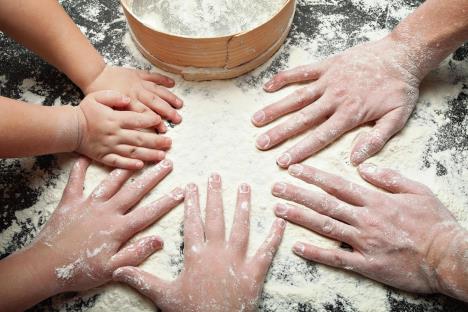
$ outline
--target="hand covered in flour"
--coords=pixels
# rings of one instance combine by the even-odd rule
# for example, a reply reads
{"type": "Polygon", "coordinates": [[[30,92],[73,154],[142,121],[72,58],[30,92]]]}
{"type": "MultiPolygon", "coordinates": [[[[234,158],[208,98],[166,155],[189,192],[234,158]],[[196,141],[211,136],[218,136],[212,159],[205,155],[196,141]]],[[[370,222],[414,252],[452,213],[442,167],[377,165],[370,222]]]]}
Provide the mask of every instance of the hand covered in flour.
{"type": "Polygon", "coordinates": [[[107,90],[89,94],[79,105],[78,116],[79,124],[78,129],[79,133],[76,152],[109,166],[132,170],[141,169],[144,165],[143,161],[154,162],[164,159],[165,155],[165,150],[169,149],[172,143],[171,139],[153,132],[146,132],[140,130],[158,125],[161,121],[160,116],[121,110],[128,108],[131,99],[116,91],[107,90]]]}
{"type": "MultiPolygon", "coordinates": [[[[176,109],[183,107],[183,101],[167,89],[173,87],[175,83],[171,78],[157,73],[150,73],[146,71],[128,68],[116,67],[107,65],[93,81],[82,89],[85,94],[103,90],[114,90],[118,91],[132,99],[129,108],[134,111],[151,115],[157,114],[163,118],[176,124],[180,123],[182,120],[176,109]]],[[[162,121],[156,128],[161,134],[167,131],[166,127],[162,121]]]]}
{"type": "Polygon", "coordinates": [[[291,175],[323,189],[327,193],[319,193],[286,183],[275,183],[272,191],[274,195],[307,207],[303,208],[289,204],[278,204],[275,209],[276,215],[325,236],[351,246],[351,251],[340,248],[334,249],[325,249],[305,243],[299,242],[294,245],[293,250],[296,254],[307,259],[335,267],[353,271],[375,280],[404,290],[421,293],[430,293],[439,292],[468,301],[468,275],[467,270],[468,232],[461,227],[452,215],[426,186],[406,178],[394,171],[386,169],[380,169],[370,164],[363,164],[359,166],[359,174],[368,182],[388,192],[372,190],[347,181],[339,177],[308,166],[294,165],[288,168],[291,175]]]}
{"type": "Polygon", "coordinates": [[[179,187],[156,201],[141,207],[131,209],[172,170],[172,162],[166,160],[150,168],[137,177],[128,181],[134,172],[118,169],[112,171],[109,176],[96,187],[90,196],[83,196],[84,181],[89,161],[83,157],[74,165],[59,205],[42,230],[29,247],[8,257],[0,262],[0,275],[2,279],[12,281],[0,287],[0,310],[5,311],[23,310],[36,303],[58,293],[72,291],[81,291],[104,284],[110,280],[113,271],[119,267],[131,265],[138,265],[154,252],[162,247],[161,237],[150,236],[129,242],[133,236],[155,222],[183,200],[184,192],[179,187]]]}
{"type": "Polygon", "coordinates": [[[361,44],[326,60],[278,73],[263,87],[266,91],[273,92],[293,83],[309,83],[285,98],[256,112],[252,118],[253,124],[260,127],[266,125],[283,116],[292,113],[291,117],[258,137],[256,144],[260,150],[268,150],[293,137],[307,131],[312,130],[302,140],[287,150],[277,158],[278,165],[284,168],[301,161],[318,152],[350,130],[370,122],[376,123],[371,130],[358,136],[351,153],[351,162],[356,166],[381,150],[388,140],[403,128],[414,108],[419,95],[419,86],[422,76],[410,62],[405,59],[406,55],[402,45],[388,37],[378,41],[361,44]]]}
{"type": "Polygon", "coordinates": [[[184,230],[184,253],[185,263],[183,271],[175,281],[171,282],[164,281],[137,268],[129,267],[121,268],[114,272],[114,280],[121,281],[130,285],[149,298],[163,311],[252,311],[256,309],[258,299],[261,293],[266,275],[272,260],[281,240],[286,222],[278,218],[274,223],[269,236],[253,257],[247,258],[247,250],[249,238],[249,222],[251,190],[247,184],[243,184],[238,188],[237,204],[233,225],[229,239],[225,240],[225,227],[222,197],[221,177],[215,173],[209,180],[205,224],[201,220],[199,204],[199,194],[196,185],[188,185],[186,190],[184,230]]]}

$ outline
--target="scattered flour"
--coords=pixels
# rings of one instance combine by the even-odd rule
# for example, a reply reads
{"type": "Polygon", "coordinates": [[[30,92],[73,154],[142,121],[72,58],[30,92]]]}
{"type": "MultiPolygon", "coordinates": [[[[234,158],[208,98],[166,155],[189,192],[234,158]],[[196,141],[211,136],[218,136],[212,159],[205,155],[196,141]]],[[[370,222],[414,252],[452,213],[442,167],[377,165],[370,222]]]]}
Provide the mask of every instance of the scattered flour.
{"type": "Polygon", "coordinates": [[[276,13],[277,13],[286,0],[259,0],[255,1],[243,0],[133,0],[132,11],[147,25],[157,30],[168,33],[194,37],[210,37],[232,35],[254,28],[265,22],[276,13]]]}
{"type": "MultiPolygon", "coordinates": [[[[208,178],[213,171],[220,173],[223,179],[223,190],[227,227],[229,231],[235,206],[236,186],[245,181],[252,186],[252,213],[250,243],[251,254],[265,238],[274,219],[272,208],[278,201],[270,193],[270,185],[276,181],[286,181],[311,189],[315,188],[293,178],[276,166],[275,160],[279,153],[303,137],[296,138],[268,152],[261,152],[255,149],[255,138],[266,129],[257,129],[250,124],[250,117],[258,109],[291,93],[297,87],[291,87],[273,94],[266,94],[258,87],[245,86],[245,77],[234,80],[197,83],[184,81],[174,75],[177,84],[173,91],[184,99],[186,104],[182,111],[184,122],[168,132],[175,143],[168,156],[174,163],[174,170],[141,204],[155,200],[175,187],[194,182],[199,185],[203,204],[208,178]]],[[[424,81],[416,111],[403,131],[390,141],[381,153],[371,159],[371,163],[400,170],[405,176],[422,182],[429,186],[465,228],[468,228],[468,192],[467,188],[468,170],[462,163],[452,161],[453,154],[459,153],[452,148],[435,152],[433,157],[444,164],[448,175],[437,175],[436,166],[425,166],[427,146],[437,129],[447,123],[444,113],[449,109],[447,102],[457,96],[463,88],[463,79],[456,84],[445,63],[440,70],[424,81]]],[[[293,255],[291,248],[296,241],[306,241],[322,247],[336,247],[337,243],[288,223],[283,241],[266,281],[261,311],[324,310],[323,306],[335,302],[336,298],[344,298],[353,306],[348,310],[387,312],[389,290],[380,284],[347,272],[309,263],[293,255]]],[[[179,206],[139,236],[160,235],[165,242],[164,250],[158,252],[142,265],[143,269],[160,277],[173,279],[183,266],[180,253],[183,207],[179,206]]],[[[21,226],[28,219],[37,225],[57,207],[75,156],[66,155],[59,158],[62,173],[53,185],[43,192],[37,204],[16,213],[17,222],[0,234],[0,249],[3,250],[14,235],[24,230],[21,226]]],[[[338,49],[344,48],[346,40],[334,17],[323,18],[317,32],[320,36],[314,41],[300,36],[298,45],[289,46],[286,68],[316,61],[331,51],[320,49],[321,44],[331,38],[338,49]]],[[[367,129],[361,128],[347,134],[335,143],[303,163],[343,176],[352,181],[371,187],[360,179],[355,168],[349,164],[349,152],[356,134],[367,129]]],[[[101,294],[90,311],[155,311],[151,303],[131,289],[121,285],[111,284],[99,289],[101,294]]],[[[88,171],[85,191],[88,195],[109,172],[94,164],[88,171]]],[[[140,55],[127,34],[125,44],[139,66],[149,68],[149,63],[140,55]]],[[[410,302],[421,303],[426,299],[392,291],[391,296],[398,296],[410,302]]],[[[73,270],[72,264],[58,269],[56,273],[66,279],[73,270]]],[[[362,34],[366,38],[380,38],[386,31],[376,31],[362,34]]],[[[373,0],[353,0],[372,9],[373,0]]],[[[248,76],[257,77],[270,63],[264,65],[248,76]]],[[[468,74],[468,66],[459,64],[460,74],[468,74]]],[[[22,164],[26,168],[34,160],[26,159],[22,164]]],[[[375,8],[382,8],[382,1],[376,1],[375,8]]],[[[373,30],[373,25],[364,25],[364,29],[373,30]]],[[[317,3],[328,3],[328,1],[307,1],[317,3]]],[[[467,152],[459,156],[468,159],[467,152]]],[[[35,183],[41,185],[44,181],[40,180],[35,183]]]]}

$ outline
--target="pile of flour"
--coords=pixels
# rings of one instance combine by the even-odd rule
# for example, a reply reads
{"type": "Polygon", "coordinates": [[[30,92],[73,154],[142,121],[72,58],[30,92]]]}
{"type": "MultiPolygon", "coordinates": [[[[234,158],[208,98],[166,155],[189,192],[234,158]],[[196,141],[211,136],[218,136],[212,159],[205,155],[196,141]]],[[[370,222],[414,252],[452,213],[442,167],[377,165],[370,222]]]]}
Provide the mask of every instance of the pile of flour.
{"type": "Polygon", "coordinates": [[[193,37],[213,37],[231,35],[255,28],[265,22],[279,11],[285,0],[259,0],[255,1],[243,0],[134,0],[132,4],[132,9],[136,15],[146,24],[152,28],[163,32],[168,33],[193,37]]]}

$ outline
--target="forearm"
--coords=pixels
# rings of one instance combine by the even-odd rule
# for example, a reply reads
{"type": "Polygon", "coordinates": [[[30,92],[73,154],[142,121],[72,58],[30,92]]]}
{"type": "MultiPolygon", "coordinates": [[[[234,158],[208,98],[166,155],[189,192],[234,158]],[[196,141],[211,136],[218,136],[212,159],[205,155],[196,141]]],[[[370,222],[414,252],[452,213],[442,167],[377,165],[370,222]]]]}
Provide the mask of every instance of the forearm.
{"type": "Polygon", "coordinates": [[[83,90],[88,84],[94,80],[105,67],[103,58],[90,43],[59,4],[56,0],[24,0],[18,1],[0,0],[0,29],[16,40],[39,55],[64,73],[77,85],[83,90]]]}
{"type": "Polygon", "coordinates": [[[60,292],[60,289],[52,267],[51,257],[47,253],[45,249],[32,248],[17,252],[0,261],[0,277],[2,281],[0,284],[0,311],[22,311],[60,292]]]}
{"type": "Polygon", "coordinates": [[[77,148],[80,137],[79,118],[79,113],[78,108],[70,106],[51,107],[34,104],[30,104],[2,97],[0,97],[0,116],[5,116],[0,119],[0,158],[23,157],[55,153],[68,152],[74,151],[77,148]]]}
{"type": "Polygon", "coordinates": [[[408,69],[421,79],[431,70],[435,68],[451,53],[458,47],[468,40],[468,0],[429,0],[424,3],[413,13],[401,22],[390,35],[393,40],[401,44],[405,51],[405,57],[408,63],[411,63],[415,67],[408,69]]]}

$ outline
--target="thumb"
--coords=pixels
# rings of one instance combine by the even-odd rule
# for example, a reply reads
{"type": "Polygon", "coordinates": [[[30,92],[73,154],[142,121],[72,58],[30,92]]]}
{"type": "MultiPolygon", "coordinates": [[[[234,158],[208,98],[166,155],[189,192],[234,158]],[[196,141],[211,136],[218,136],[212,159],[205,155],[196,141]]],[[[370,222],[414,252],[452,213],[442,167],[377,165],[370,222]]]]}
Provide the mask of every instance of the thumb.
{"type": "Polygon", "coordinates": [[[159,305],[160,301],[168,290],[170,285],[167,282],[160,279],[151,274],[144,271],[138,268],[134,267],[126,266],[128,267],[122,267],[114,271],[112,278],[115,281],[123,283],[128,285],[134,288],[143,295],[149,298],[157,305],[159,305]]]}
{"type": "Polygon", "coordinates": [[[351,152],[351,163],[355,166],[360,164],[372,156],[376,154],[384,147],[388,140],[403,128],[408,118],[399,110],[395,110],[390,112],[377,121],[374,127],[369,132],[363,133],[358,135],[357,140],[351,152]]]}
{"type": "Polygon", "coordinates": [[[109,90],[103,90],[105,91],[100,91],[87,95],[93,97],[95,101],[111,108],[124,108],[130,105],[131,99],[128,97],[117,91],[109,90]]]}

